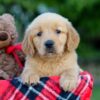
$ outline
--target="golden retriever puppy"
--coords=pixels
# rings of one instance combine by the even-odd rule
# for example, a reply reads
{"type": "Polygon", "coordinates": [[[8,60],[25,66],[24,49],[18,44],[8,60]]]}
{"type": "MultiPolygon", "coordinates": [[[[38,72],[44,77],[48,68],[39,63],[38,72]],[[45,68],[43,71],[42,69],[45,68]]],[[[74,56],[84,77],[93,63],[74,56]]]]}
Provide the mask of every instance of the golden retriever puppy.
{"type": "Polygon", "coordinates": [[[57,14],[53,13],[46,13],[42,14],[33,20],[26,30],[26,32],[22,45],[23,50],[27,56],[26,59],[25,67],[21,75],[21,77],[24,83],[26,83],[30,84],[35,83],[35,84],[39,82],[40,77],[52,76],[56,75],[60,76],[60,82],[59,80],[60,85],[65,91],[70,90],[76,87],[78,79],[79,69],[80,71],[79,66],[77,63],[77,55],[75,51],[75,50],[78,46],[80,38],[77,32],[73,27],[69,21],[65,18],[57,14]]]}

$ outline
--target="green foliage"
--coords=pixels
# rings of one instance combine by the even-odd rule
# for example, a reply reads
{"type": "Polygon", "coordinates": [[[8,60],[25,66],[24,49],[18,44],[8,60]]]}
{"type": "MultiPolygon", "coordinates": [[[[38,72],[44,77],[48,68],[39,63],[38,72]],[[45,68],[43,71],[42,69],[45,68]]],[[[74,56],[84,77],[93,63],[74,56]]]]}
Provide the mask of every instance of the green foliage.
{"type": "Polygon", "coordinates": [[[100,91],[100,86],[94,86],[93,90],[93,94],[91,100],[98,100],[100,97],[100,93],[99,95],[100,91]]]}
{"type": "Polygon", "coordinates": [[[24,31],[29,23],[38,15],[41,13],[49,11],[51,12],[55,12],[60,14],[66,17],[72,22],[74,26],[78,31],[80,35],[81,39],[81,42],[78,51],[80,56],[87,57],[85,58],[91,57],[92,58],[100,56],[100,46],[97,44],[100,43],[100,0],[0,0],[0,14],[2,14],[6,12],[9,13],[13,14],[15,16],[17,28],[18,28],[19,36],[19,41],[21,41],[23,37],[24,33],[24,31]]]}

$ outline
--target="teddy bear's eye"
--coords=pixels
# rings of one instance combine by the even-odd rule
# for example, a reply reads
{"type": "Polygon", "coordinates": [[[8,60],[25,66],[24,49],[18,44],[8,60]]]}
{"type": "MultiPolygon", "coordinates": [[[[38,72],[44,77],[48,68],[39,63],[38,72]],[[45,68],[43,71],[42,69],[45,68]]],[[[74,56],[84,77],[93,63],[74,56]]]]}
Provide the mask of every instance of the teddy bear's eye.
{"type": "Polygon", "coordinates": [[[40,37],[42,34],[41,30],[40,32],[36,33],[38,34],[36,35],[40,37]]]}
{"type": "Polygon", "coordinates": [[[15,34],[12,34],[11,37],[13,39],[16,37],[15,34]]]}
{"type": "Polygon", "coordinates": [[[56,33],[59,34],[61,33],[61,30],[57,29],[56,28],[56,33]]]}

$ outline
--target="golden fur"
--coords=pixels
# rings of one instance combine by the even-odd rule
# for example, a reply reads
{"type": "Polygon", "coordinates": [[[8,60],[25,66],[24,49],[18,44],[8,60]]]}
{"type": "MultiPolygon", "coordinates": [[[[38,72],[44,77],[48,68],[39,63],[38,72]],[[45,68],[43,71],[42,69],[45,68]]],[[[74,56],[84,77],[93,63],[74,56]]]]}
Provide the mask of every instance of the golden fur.
{"type": "Polygon", "coordinates": [[[31,84],[31,83],[35,83],[39,82],[40,77],[57,75],[61,76],[60,81],[60,85],[65,91],[70,90],[76,87],[79,71],[79,66],[77,63],[77,55],[75,51],[75,50],[78,46],[80,38],[77,32],[73,27],[69,21],[65,18],[57,14],[53,13],[46,13],[42,14],[35,19],[33,21],[28,27],[22,44],[23,50],[27,56],[26,59],[25,67],[21,75],[23,82],[31,84]],[[54,51],[51,53],[50,53],[45,49],[45,45],[44,45],[47,40],[53,40],[54,42],[54,51]]]}

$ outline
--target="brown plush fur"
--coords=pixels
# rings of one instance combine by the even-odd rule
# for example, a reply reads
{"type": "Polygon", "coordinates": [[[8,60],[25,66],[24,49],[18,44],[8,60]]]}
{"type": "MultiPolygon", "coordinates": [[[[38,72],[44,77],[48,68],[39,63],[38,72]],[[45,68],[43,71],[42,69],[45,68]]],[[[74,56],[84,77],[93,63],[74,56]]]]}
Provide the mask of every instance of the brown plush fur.
{"type": "Polygon", "coordinates": [[[27,57],[26,60],[25,67],[21,75],[23,81],[30,84],[39,82],[40,77],[57,75],[61,76],[60,81],[60,85],[65,91],[70,90],[76,87],[77,82],[78,78],[79,70],[79,66],[77,63],[77,55],[75,51],[75,50],[78,46],[79,42],[79,36],[77,32],[73,27],[69,21],[65,18],[57,14],[53,13],[44,13],[36,18],[28,27],[23,41],[23,50],[25,53],[27,57]],[[51,40],[54,42],[54,46],[53,50],[49,52],[50,51],[46,49],[45,44],[47,40],[51,40]]]}
{"type": "MultiPolygon", "coordinates": [[[[9,46],[14,45],[16,39],[18,34],[17,34],[16,30],[15,23],[13,16],[9,14],[2,14],[4,15],[0,16],[0,78],[5,79],[13,78],[15,75],[19,75],[21,72],[21,71],[16,61],[15,60],[14,56],[12,54],[8,54],[7,55],[6,50],[9,46]]],[[[20,57],[19,58],[23,60],[24,59],[24,55],[22,51],[16,50],[16,54],[20,57]],[[22,56],[23,54],[23,58],[22,56]]]]}

